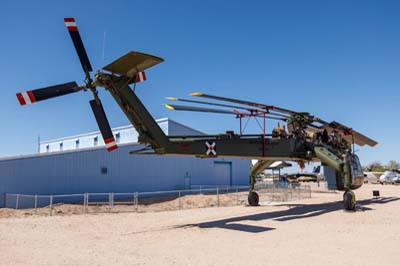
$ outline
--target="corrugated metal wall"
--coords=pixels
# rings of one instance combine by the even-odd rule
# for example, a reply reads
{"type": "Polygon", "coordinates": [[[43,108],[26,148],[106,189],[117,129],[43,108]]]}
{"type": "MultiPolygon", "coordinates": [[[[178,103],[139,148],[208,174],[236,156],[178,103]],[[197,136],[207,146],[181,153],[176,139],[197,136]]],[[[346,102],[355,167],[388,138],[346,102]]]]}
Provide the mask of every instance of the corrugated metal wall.
{"type": "MultiPolygon", "coordinates": [[[[104,146],[104,142],[100,132],[96,131],[82,134],[55,139],[41,141],[39,147],[39,152],[44,153],[64,151],[82,149],[93,147],[104,146]]],[[[117,143],[120,144],[137,143],[138,138],[138,134],[131,124],[126,126],[112,128],[112,131],[117,143]]],[[[171,128],[176,132],[181,132],[181,134],[191,134],[198,135],[199,131],[190,128],[167,118],[163,118],[161,119],[157,119],[156,121],[165,134],[169,134],[168,130],[171,128]]]]}
{"type": "Polygon", "coordinates": [[[121,192],[152,191],[181,189],[185,187],[185,179],[192,185],[247,185],[250,165],[250,160],[232,159],[201,159],[189,157],[185,157],[150,155],[129,155],[129,151],[136,149],[141,146],[135,144],[122,146],[116,151],[109,153],[104,148],[42,155],[29,156],[18,158],[0,160],[0,193],[53,194],[94,192],[121,192]],[[221,172],[220,163],[227,163],[231,168],[231,176],[229,182],[222,184],[219,176],[221,172]]]}
{"type": "Polygon", "coordinates": [[[168,130],[164,132],[168,132],[168,135],[203,135],[204,133],[195,129],[189,127],[185,125],[179,123],[175,121],[168,119],[168,130]]]}

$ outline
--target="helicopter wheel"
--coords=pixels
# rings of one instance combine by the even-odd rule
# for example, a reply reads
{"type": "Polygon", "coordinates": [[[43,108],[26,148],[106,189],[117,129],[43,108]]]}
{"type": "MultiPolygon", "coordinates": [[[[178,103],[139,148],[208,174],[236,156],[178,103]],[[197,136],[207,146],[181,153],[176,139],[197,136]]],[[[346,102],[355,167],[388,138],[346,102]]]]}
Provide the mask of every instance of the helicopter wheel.
{"type": "Polygon", "coordinates": [[[345,192],[343,196],[343,201],[345,210],[351,211],[355,211],[356,203],[355,195],[353,191],[349,190],[345,192]]]}
{"type": "Polygon", "coordinates": [[[248,197],[248,202],[250,206],[258,206],[259,204],[259,196],[256,192],[252,191],[250,191],[248,197]]]}

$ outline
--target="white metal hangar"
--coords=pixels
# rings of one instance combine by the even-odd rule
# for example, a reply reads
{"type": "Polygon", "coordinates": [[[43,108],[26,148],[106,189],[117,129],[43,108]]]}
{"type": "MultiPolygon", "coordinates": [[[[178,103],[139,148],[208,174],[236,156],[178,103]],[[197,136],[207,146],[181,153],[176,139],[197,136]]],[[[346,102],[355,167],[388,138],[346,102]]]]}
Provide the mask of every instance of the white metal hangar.
{"type": "MultiPolygon", "coordinates": [[[[137,133],[131,125],[112,129],[119,148],[115,151],[107,153],[100,132],[94,132],[52,140],[39,142],[39,154],[5,158],[0,159],[0,194],[3,198],[5,193],[36,194],[44,195],[95,192],[120,192],[155,191],[185,189],[198,185],[211,185],[216,186],[235,185],[247,185],[251,160],[214,158],[210,159],[202,159],[190,157],[150,155],[130,155],[129,151],[136,150],[141,146],[137,142],[137,133]]],[[[197,135],[203,133],[167,118],[156,120],[160,126],[167,135],[197,135]]],[[[0,200],[0,208],[4,202],[0,200]]]]}

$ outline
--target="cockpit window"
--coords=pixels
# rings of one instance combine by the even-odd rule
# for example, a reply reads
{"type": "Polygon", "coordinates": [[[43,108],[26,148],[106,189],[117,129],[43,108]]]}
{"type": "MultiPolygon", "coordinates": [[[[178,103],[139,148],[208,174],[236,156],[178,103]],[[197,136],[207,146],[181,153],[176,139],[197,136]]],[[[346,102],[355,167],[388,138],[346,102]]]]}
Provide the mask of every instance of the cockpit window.
{"type": "Polygon", "coordinates": [[[359,159],[357,155],[351,155],[349,160],[350,168],[351,172],[353,177],[358,177],[363,176],[363,172],[362,167],[360,163],[359,159]]]}

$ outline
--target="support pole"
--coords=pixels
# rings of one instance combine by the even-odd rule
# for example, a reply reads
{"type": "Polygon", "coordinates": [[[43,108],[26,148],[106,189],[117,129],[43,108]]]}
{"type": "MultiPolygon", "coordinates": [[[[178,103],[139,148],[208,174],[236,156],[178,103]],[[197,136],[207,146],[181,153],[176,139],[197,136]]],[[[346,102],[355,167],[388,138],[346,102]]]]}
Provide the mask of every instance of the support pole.
{"type": "Polygon", "coordinates": [[[239,115],[240,123],[240,135],[244,134],[243,133],[242,128],[242,117],[243,116],[239,115]]]}
{"type": "Polygon", "coordinates": [[[239,198],[238,187],[236,187],[236,205],[240,204],[239,203],[239,198]]]}
{"type": "Polygon", "coordinates": [[[86,213],[90,212],[89,211],[88,206],[89,208],[89,200],[90,194],[88,193],[86,193],[86,213]]]}
{"type": "Polygon", "coordinates": [[[262,139],[263,143],[263,149],[262,153],[263,157],[265,157],[265,153],[266,141],[266,113],[264,113],[263,116],[263,141],[262,139]]]}
{"type": "Polygon", "coordinates": [[[54,215],[53,214],[53,195],[50,195],[50,216],[54,215]]]}
{"type": "Polygon", "coordinates": [[[19,194],[17,194],[16,197],[16,209],[18,209],[19,205],[19,194]]]}
{"type": "Polygon", "coordinates": [[[37,213],[37,207],[38,199],[38,195],[35,195],[34,201],[34,205],[35,211],[34,212],[36,216],[37,213]]]}
{"type": "Polygon", "coordinates": [[[86,207],[87,193],[84,193],[83,196],[83,213],[86,214],[86,207]]]}
{"type": "Polygon", "coordinates": [[[178,208],[181,209],[181,191],[179,191],[178,194],[178,208]]]}
{"type": "Polygon", "coordinates": [[[135,192],[134,195],[134,200],[135,204],[134,202],[135,208],[136,213],[138,210],[138,192],[135,192]]]}
{"type": "Polygon", "coordinates": [[[217,187],[217,206],[218,208],[220,204],[219,197],[219,187],[217,187]]]}
{"type": "Polygon", "coordinates": [[[109,213],[113,207],[113,203],[114,193],[110,192],[109,195],[109,213]]]}

